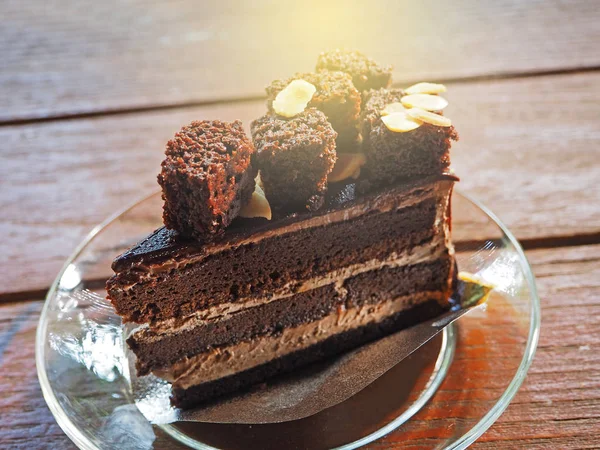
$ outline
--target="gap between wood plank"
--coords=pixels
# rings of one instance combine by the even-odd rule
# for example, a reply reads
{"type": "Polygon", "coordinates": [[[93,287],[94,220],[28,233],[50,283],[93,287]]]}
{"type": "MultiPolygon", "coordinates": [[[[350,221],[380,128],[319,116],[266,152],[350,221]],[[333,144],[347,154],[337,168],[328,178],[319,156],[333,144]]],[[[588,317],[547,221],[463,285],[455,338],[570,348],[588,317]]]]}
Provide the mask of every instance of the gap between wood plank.
{"type": "MultiPolygon", "coordinates": [[[[107,116],[113,116],[191,108],[215,105],[252,102],[264,99],[265,95],[251,95],[242,97],[203,101],[201,100],[161,105],[134,107],[77,113],[71,113],[37,118],[8,120],[0,121],[0,127],[15,126],[61,121],[76,120],[107,116]]],[[[473,82],[504,80],[542,76],[588,73],[600,70],[600,66],[592,66],[524,72],[508,72],[489,75],[477,75],[468,77],[452,78],[444,78],[436,81],[443,83],[459,84],[473,82]]],[[[413,80],[400,83],[402,86],[407,86],[423,80],[413,80]]],[[[399,83],[394,83],[392,87],[400,87],[399,83]]]]}
{"type": "Polygon", "coordinates": [[[15,302],[24,302],[44,300],[48,291],[49,287],[47,288],[16,292],[11,292],[0,294],[0,304],[15,302]]]}

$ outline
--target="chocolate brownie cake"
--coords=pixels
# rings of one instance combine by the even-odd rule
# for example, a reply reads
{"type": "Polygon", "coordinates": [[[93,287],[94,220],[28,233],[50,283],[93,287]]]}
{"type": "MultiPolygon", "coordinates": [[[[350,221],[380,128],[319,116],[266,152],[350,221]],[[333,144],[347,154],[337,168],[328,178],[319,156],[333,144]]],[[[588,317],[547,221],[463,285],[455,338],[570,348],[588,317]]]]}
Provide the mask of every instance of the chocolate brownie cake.
{"type": "Polygon", "coordinates": [[[311,79],[283,86],[272,110],[251,124],[253,144],[248,141],[238,123],[195,122],[181,130],[169,144],[159,180],[163,189],[165,225],[113,261],[114,276],[107,282],[108,298],[124,321],[140,324],[126,339],[135,356],[138,375],[154,374],[172,383],[172,402],[179,407],[189,407],[331,356],[438,315],[448,309],[456,271],[450,235],[451,219],[450,197],[457,178],[448,172],[450,142],[457,137],[448,118],[426,108],[443,104],[438,85],[415,85],[416,93],[382,89],[366,93],[360,126],[369,136],[360,152],[337,154],[335,127],[329,115],[310,104],[322,85],[311,88],[311,79]]]}
{"type": "Polygon", "coordinates": [[[323,52],[319,55],[316,66],[316,70],[341,71],[349,74],[355,87],[361,92],[367,90],[372,89],[387,88],[391,83],[391,78],[392,66],[382,66],[375,61],[360,52],[355,50],[351,51],[337,49],[332,51],[323,52]]]}
{"type": "Polygon", "coordinates": [[[359,124],[359,119],[361,108],[361,95],[353,84],[351,76],[346,73],[338,71],[323,71],[316,73],[299,73],[286,80],[275,80],[266,88],[267,96],[267,104],[269,111],[273,112],[273,104],[278,94],[294,80],[303,80],[315,86],[316,91],[308,104],[309,107],[315,107],[324,113],[338,135],[336,146],[339,151],[354,151],[360,143],[359,124]]]}
{"type": "MultiPolygon", "coordinates": [[[[408,96],[405,91],[398,89],[380,89],[363,92],[363,108],[361,112],[361,131],[363,138],[363,148],[366,158],[366,163],[362,169],[365,179],[376,185],[389,185],[399,180],[443,172],[449,169],[451,141],[458,141],[458,134],[453,126],[439,126],[428,123],[423,123],[410,132],[395,132],[389,129],[381,119],[381,112],[385,110],[387,105],[398,105],[397,108],[407,110],[401,103],[401,99],[408,96]]],[[[439,110],[435,113],[441,114],[439,110]]]]}
{"type": "Polygon", "coordinates": [[[163,189],[164,209],[163,216],[165,224],[168,228],[179,230],[181,234],[199,238],[203,238],[222,233],[239,211],[243,203],[248,201],[254,190],[254,172],[251,165],[251,157],[254,152],[254,146],[243,130],[241,121],[227,123],[219,121],[196,121],[181,129],[172,140],[167,143],[166,158],[162,164],[162,170],[158,176],[158,181],[163,189]]]}
{"type": "Polygon", "coordinates": [[[258,164],[261,168],[261,177],[265,193],[273,209],[294,211],[305,207],[310,210],[316,210],[322,205],[327,187],[327,175],[332,170],[336,160],[336,146],[335,141],[337,134],[322,112],[314,108],[309,108],[289,120],[270,113],[253,122],[251,126],[253,139],[258,150],[258,164]]]}

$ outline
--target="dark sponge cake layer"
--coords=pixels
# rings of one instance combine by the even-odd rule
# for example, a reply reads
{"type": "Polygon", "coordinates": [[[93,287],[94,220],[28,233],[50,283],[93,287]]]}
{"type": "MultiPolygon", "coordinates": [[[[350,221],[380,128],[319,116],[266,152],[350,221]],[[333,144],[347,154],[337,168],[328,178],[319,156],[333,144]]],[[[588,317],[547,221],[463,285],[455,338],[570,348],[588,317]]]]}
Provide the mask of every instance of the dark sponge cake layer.
{"type": "Polygon", "coordinates": [[[336,159],[336,147],[335,140],[337,135],[322,112],[314,108],[310,108],[291,118],[285,118],[270,113],[252,122],[251,127],[253,140],[257,150],[257,166],[260,170],[264,191],[272,209],[282,211],[293,211],[305,208],[312,211],[319,209],[323,204],[327,187],[327,176],[334,166],[336,159]]]}
{"type": "Polygon", "coordinates": [[[293,327],[318,320],[334,312],[340,307],[348,308],[365,305],[422,292],[439,293],[440,298],[448,296],[448,283],[452,270],[452,257],[447,255],[432,262],[425,262],[409,266],[395,267],[387,267],[353,276],[342,282],[334,283],[237,312],[226,319],[209,321],[180,331],[164,335],[162,330],[144,329],[133,334],[127,341],[130,347],[137,357],[136,366],[139,375],[144,375],[157,368],[166,367],[185,357],[189,357],[207,350],[211,347],[231,344],[268,334],[275,334],[286,328],[293,327]]]}
{"type": "Polygon", "coordinates": [[[184,127],[167,143],[166,158],[162,163],[158,181],[162,188],[162,197],[164,201],[163,218],[166,226],[188,236],[205,241],[224,231],[238,213],[243,203],[248,201],[254,190],[256,171],[252,169],[251,160],[254,149],[252,142],[246,135],[240,121],[229,122],[213,121],[195,121],[184,127]]]}
{"type": "Polygon", "coordinates": [[[381,111],[390,103],[398,102],[406,94],[400,89],[379,89],[363,93],[363,109],[361,113],[361,127],[363,139],[363,148],[367,158],[367,162],[361,170],[361,174],[368,182],[368,188],[396,183],[400,180],[426,176],[443,172],[450,167],[450,153],[451,141],[458,141],[458,135],[454,127],[440,127],[425,123],[416,129],[408,132],[401,133],[390,131],[381,120],[381,111]]]}
{"type": "Polygon", "coordinates": [[[389,317],[381,322],[369,325],[333,336],[322,342],[302,350],[287,355],[283,357],[245,371],[210,382],[193,386],[187,389],[174,388],[171,400],[174,405],[183,408],[190,407],[209,400],[239,391],[278,375],[291,372],[310,363],[320,361],[332,356],[354,348],[410,326],[416,323],[428,320],[442,314],[445,310],[438,301],[432,299],[389,317]]]}
{"type": "Polygon", "coordinates": [[[430,240],[436,233],[437,198],[433,197],[411,206],[378,214],[374,211],[353,219],[305,229],[228,249],[208,256],[201,261],[179,269],[162,272],[138,282],[140,274],[135,270],[119,273],[109,281],[107,286],[110,298],[118,313],[128,321],[145,322],[186,316],[198,310],[217,304],[236,301],[242,298],[262,297],[291,282],[309,279],[339,268],[377,258],[383,259],[393,252],[399,252],[430,240]]]}

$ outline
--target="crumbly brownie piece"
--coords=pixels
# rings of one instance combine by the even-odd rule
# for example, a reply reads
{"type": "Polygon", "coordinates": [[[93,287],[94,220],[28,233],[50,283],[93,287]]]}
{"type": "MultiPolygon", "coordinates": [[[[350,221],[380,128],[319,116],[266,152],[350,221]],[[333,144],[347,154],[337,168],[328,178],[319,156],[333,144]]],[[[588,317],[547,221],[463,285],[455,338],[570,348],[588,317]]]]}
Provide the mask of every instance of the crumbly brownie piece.
{"type": "Polygon", "coordinates": [[[231,122],[207,121],[195,121],[181,129],[167,144],[166,154],[158,180],[162,188],[162,197],[164,201],[163,219],[167,228],[175,229],[183,235],[206,241],[224,231],[238,213],[243,203],[248,201],[254,190],[254,179],[256,172],[252,167],[251,159],[255,150],[251,141],[246,135],[240,121],[231,122]]]}
{"type": "Polygon", "coordinates": [[[269,113],[253,122],[251,126],[253,140],[257,150],[257,165],[260,171],[265,194],[272,208],[279,211],[294,211],[304,207],[312,211],[316,210],[322,205],[327,187],[327,174],[331,171],[336,160],[335,140],[337,135],[323,113],[315,108],[308,108],[301,113],[288,119],[269,113]]]}
{"type": "Polygon", "coordinates": [[[273,111],[272,104],[278,93],[286,87],[294,80],[301,79],[315,85],[316,91],[307,107],[315,107],[324,113],[334,129],[338,134],[338,148],[342,150],[360,142],[359,127],[359,120],[361,104],[361,95],[354,86],[350,75],[337,71],[323,71],[318,73],[299,73],[288,79],[273,81],[271,85],[266,88],[269,110],[273,111]]]}
{"type": "Polygon", "coordinates": [[[318,58],[316,68],[317,71],[323,70],[340,71],[347,73],[351,76],[354,85],[360,92],[371,89],[387,88],[391,84],[392,66],[382,66],[359,51],[350,51],[337,49],[335,50],[321,53],[318,58]]]}
{"type": "MultiPolygon", "coordinates": [[[[363,92],[363,109],[361,115],[361,128],[363,139],[363,149],[367,157],[367,162],[361,170],[361,178],[366,179],[370,186],[380,186],[390,184],[402,179],[439,174],[445,171],[450,166],[450,157],[449,152],[452,140],[457,141],[459,136],[454,127],[442,127],[424,123],[414,130],[401,133],[390,131],[381,120],[381,111],[390,103],[398,102],[406,94],[400,89],[380,89],[363,92]]],[[[441,114],[441,110],[436,113],[441,114]]]]}

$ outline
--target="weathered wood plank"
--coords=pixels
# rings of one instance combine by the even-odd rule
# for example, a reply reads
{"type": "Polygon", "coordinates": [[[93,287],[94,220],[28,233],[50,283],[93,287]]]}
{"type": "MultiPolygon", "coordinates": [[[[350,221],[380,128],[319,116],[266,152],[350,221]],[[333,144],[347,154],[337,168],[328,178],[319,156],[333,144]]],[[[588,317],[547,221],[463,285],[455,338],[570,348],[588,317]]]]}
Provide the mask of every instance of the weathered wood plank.
{"type": "MultiPolygon", "coordinates": [[[[507,410],[472,448],[490,449],[597,448],[597,431],[600,426],[600,332],[600,245],[529,251],[528,255],[538,279],[538,285],[543,306],[543,323],[539,349],[526,381],[507,410]],[[585,299],[586,309],[577,307],[585,299]],[[572,328],[578,329],[576,339],[572,334],[572,328]]],[[[42,398],[36,377],[33,345],[36,325],[42,301],[3,304],[0,308],[0,391],[11,394],[0,397],[0,408],[3,413],[3,425],[0,429],[0,447],[21,449],[32,448],[72,448],[53,419],[42,398]]],[[[477,330],[463,329],[459,348],[452,370],[489,380],[489,390],[475,390],[469,383],[445,382],[430,403],[407,426],[374,444],[370,448],[433,448],[458,430],[445,418],[449,413],[470,415],[486,413],[490,401],[498,396],[505,386],[496,382],[501,365],[489,365],[489,356],[481,352],[477,330]]],[[[506,357],[512,358],[509,334],[498,332],[498,343],[507,342],[506,357]]],[[[498,314],[498,324],[505,327],[502,317],[498,314]]]]}
{"type": "Polygon", "coordinates": [[[530,1],[506,0],[484,3],[471,0],[444,2],[431,0],[416,2],[391,0],[375,3],[352,1],[321,2],[316,0],[294,4],[269,0],[249,2],[213,2],[200,4],[187,0],[174,2],[110,1],[83,3],[76,0],[45,1],[1,1],[0,57],[0,122],[115,110],[142,108],[262,95],[264,86],[273,79],[299,71],[313,70],[316,54],[325,49],[339,47],[358,48],[383,62],[395,64],[395,80],[442,79],[598,67],[600,62],[597,44],[600,39],[598,8],[590,1],[530,1]]]}
{"type": "Polygon", "coordinates": [[[600,73],[574,75],[526,78],[501,82],[485,82],[462,84],[453,87],[448,96],[451,102],[448,111],[461,135],[461,141],[454,148],[453,159],[457,172],[461,177],[460,188],[480,198],[508,225],[518,238],[535,240],[560,236],[578,236],[598,233],[600,222],[600,199],[599,170],[600,150],[597,145],[600,134],[595,117],[600,117],[600,73]]]}
{"type": "MultiPolygon", "coordinates": [[[[209,118],[242,119],[247,124],[265,111],[262,101],[176,110],[0,128],[3,150],[0,155],[0,233],[5,237],[0,243],[0,269],[5,281],[0,287],[0,294],[46,289],[66,258],[86,232],[109,215],[138,198],[157,189],[156,178],[165,143],[179,127],[193,119],[209,118]]],[[[460,189],[482,200],[504,220],[520,240],[547,239],[600,233],[600,188],[597,162],[599,156],[597,119],[600,115],[600,73],[581,74],[450,84],[448,115],[454,120],[462,138],[453,149],[453,165],[461,178],[460,189]]],[[[480,225],[457,219],[457,228],[475,233],[480,225]]]]}

